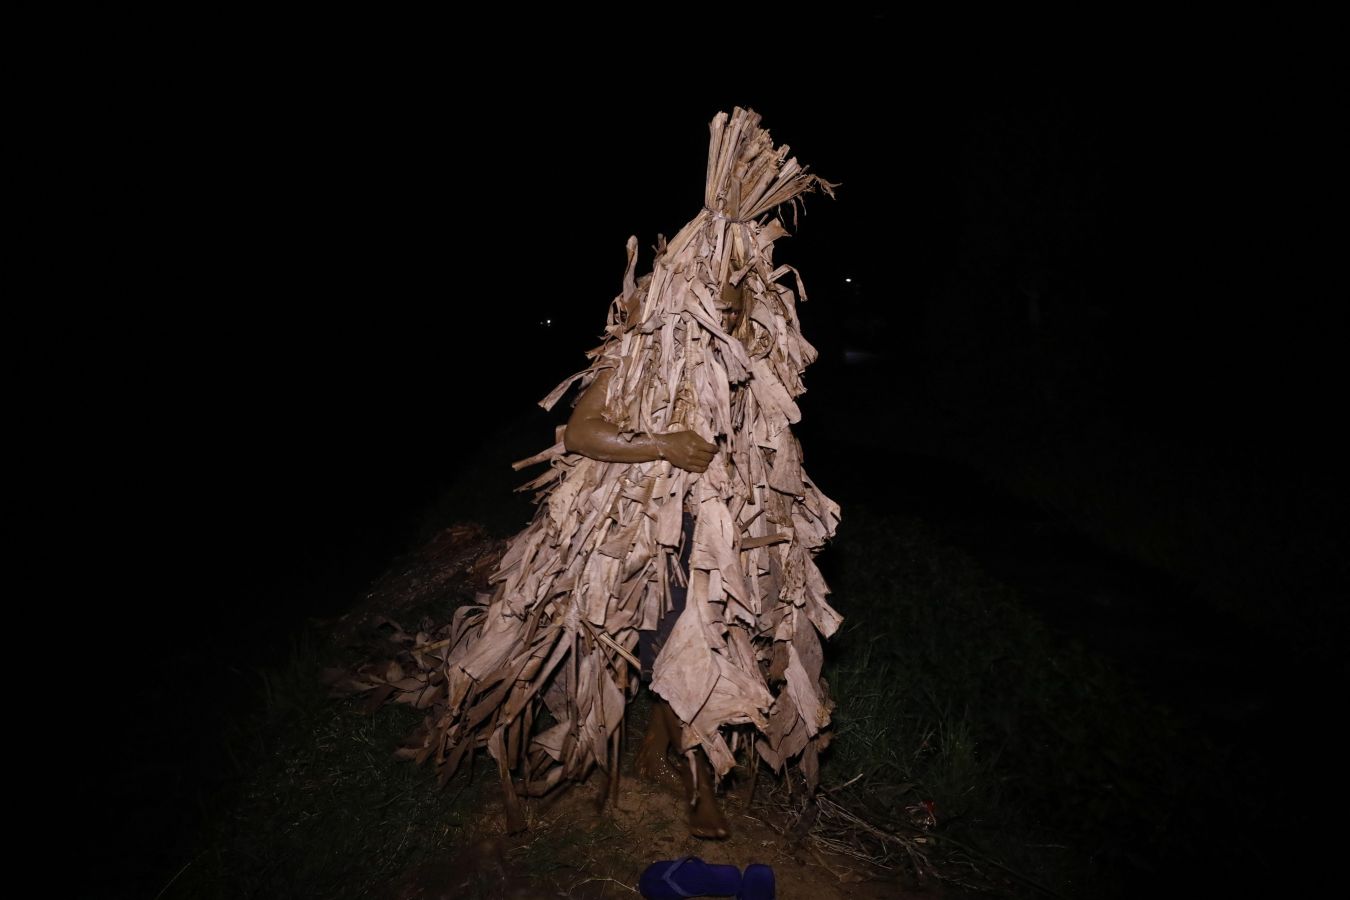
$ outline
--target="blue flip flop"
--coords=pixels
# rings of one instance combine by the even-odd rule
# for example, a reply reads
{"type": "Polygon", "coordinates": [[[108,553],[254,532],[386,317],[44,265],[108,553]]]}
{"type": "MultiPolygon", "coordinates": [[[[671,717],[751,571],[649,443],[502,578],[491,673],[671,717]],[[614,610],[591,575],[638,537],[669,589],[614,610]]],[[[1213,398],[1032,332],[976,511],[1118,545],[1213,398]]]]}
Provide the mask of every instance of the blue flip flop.
{"type": "Polygon", "coordinates": [[[649,900],[680,900],[693,897],[736,897],[742,886],[741,872],[736,866],[709,864],[695,857],[685,857],[678,860],[657,862],[649,866],[642,874],[639,881],[639,889],[643,897],[649,900]]]}
{"type": "Polygon", "coordinates": [[[776,890],[775,877],[772,868],[767,865],[759,864],[752,864],[746,868],[742,881],[740,890],[736,895],[739,900],[774,900],[776,890]]]}

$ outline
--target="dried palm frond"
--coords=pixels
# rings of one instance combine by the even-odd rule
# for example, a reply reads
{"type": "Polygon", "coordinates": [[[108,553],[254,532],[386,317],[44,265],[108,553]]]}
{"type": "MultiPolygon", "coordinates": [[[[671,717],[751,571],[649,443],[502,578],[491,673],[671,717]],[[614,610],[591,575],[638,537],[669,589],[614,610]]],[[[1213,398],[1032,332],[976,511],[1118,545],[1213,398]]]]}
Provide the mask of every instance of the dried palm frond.
{"type": "Polygon", "coordinates": [[[802,373],[817,353],[801,334],[795,307],[802,286],[794,269],[772,263],[773,242],[787,232],[774,210],[814,189],[833,188],[775,147],[756,114],[740,108],[712,119],[704,209],[664,246],[650,274],[636,279],[637,241],[630,237],[622,291],[611,304],[604,344],[590,353],[592,363],[540,401],[550,409],[575,382],[585,389],[608,371],[604,416],[624,434],[693,430],[720,448],[706,472],[694,475],[663,460],[635,464],[605,462],[566,452],[562,440],[516,467],[547,462],[549,470],[523,487],[538,491],[538,513],[511,541],[491,581],[495,590],[460,610],[440,633],[405,637],[422,675],[391,671],[372,684],[429,711],[417,745],[404,751],[409,758],[434,761],[443,780],[476,748],[488,748],[506,788],[508,816],[519,824],[517,791],[539,794],[566,779],[583,779],[596,764],[610,770],[618,765],[616,731],[636,686],[638,630],[653,628],[670,604],[670,579],[685,577],[678,569],[683,511],[694,515],[686,606],[656,663],[652,686],[687,724],[683,748],[702,745],[720,778],[735,764],[724,726],[754,726],[754,750],[777,771],[797,759],[812,787],[832,707],[822,676],[820,635],[831,636],[841,623],[812,557],[835,532],[840,510],[806,475],[791,425],[797,422],[802,373]],[[715,303],[722,285],[737,284],[747,298],[743,323],[734,336],[723,330],[715,303]]]}

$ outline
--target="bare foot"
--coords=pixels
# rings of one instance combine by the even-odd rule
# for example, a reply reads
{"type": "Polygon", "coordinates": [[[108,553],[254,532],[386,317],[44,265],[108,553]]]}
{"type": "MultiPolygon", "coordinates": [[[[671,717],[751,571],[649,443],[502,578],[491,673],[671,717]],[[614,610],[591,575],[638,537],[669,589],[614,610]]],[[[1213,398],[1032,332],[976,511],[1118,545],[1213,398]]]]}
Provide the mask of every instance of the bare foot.
{"type": "MultiPolygon", "coordinates": [[[[714,776],[713,770],[703,750],[695,748],[694,755],[698,771],[696,794],[690,811],[689,822],[691,836],[707,839],[727,839],[730,835],[730,826],[713,792],[714,776]]],[[[686,795],[694,794],[693,785],[686,782],[686,795]]],[[[682,767],[692,780],[687,764],[682,767]]]]}
{"type": "Polygon", "coordinates": [[[673,763],[666,754],[683,730],[683,724],[667,702],[654,695],[650,721],[637,758],[638,772],[644,777],[654,777],[663,761],[672,767],[683,783],[685,803],[689,808],[689,828],[692,836],[705,839],[724,839],[730,836],[730,826],[713,792],[714,772],[705,754],[701,749],[694,749],[695,764],[698,768],[697,787],[687,757],[681,757],[673,763]]]}
{"type": "MultiPolygon", "coordinates": [[[[698,838],[722,840],[730,837],[730,825],[713,794],[711,783],[700,778],[698,797],[690,812],[689,827],[691,835],[698,838]]],[[[695,751],[700,757],[703,751],[695,751]]]]}

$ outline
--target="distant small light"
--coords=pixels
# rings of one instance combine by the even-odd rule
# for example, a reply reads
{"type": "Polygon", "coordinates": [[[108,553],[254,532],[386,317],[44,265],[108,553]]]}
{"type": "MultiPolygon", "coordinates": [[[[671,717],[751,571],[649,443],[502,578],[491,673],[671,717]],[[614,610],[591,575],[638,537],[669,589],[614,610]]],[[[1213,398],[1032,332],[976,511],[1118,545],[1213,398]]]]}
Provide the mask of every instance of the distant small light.
{"type": "Polygon", "coordinates": [[[847,283],[851,283],[852,282],[852,278],[851,277],[847,277],[843,280],[847,283]]]}
{"type": "Polygon", "coordinates": [[[551,325],[552,321],[551,319],[546,319],[546,324],[551,325]]]}

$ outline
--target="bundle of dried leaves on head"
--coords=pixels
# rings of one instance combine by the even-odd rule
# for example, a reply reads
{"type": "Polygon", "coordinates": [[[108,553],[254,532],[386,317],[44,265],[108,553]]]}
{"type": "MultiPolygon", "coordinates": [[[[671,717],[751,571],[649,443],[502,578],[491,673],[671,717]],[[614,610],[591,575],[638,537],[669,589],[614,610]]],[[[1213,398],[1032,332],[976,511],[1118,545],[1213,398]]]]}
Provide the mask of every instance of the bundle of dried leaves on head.
{"type": "MultiPolygon", "coordinates": [[[[637,279],[637,239],[630,238],[622,292],[611,304],[604,344],[589,353],[592,362],[540,402],[550,409],[575,382],[586,388],[608,370],[604,417],[626,435],[691,429],[720,448],[708,470],[696,475],[661,460],[639,463],[604,462],[567,452],[562,441],[516,467],[548,462],[549,470],[522,488],[537,490],[538,513],[510,543],[492,579],[496,589],[459,610],[440,632],[401,636],[407,649],[393,696],[428,711],[423,727],[402,756],[435,764],[444,780],[477,748],[485,747],[497,763],[513,825],[522,822],[517,794],[541,795],[565,779],[582,779],[597,765],[611,771],[618,763],[618,732],[627,700],[638,689],[637,630],[653,628],[670,604],[671,581],[687,577],[678,563],[684,511],[694,517],[685,606],[655,665],[652,686],[686,724],[682,747],[703,746],[719,778],[733,768],[737,751],[756,753],[776,771],[796,760],[812,788],[832,709],[822,674],[820,635],[831,636],[841,624],[813,556],[835,532],[840,509],[807,478],[790,425],[797,422],[802,373],[817,354],[801,333],[794,303],[806,296],[795,268],[773,264],[773,241],[787,233],[777,211],[813,189],[833,190],[774,143],[753,111],[738,109],[712,119],[704,208],[670,242],[659,245],[651,273],[637,279]],[[728,286],[744,296],[744,314],[729,334],[717,304],[728,286]]],[[[373,666],[349,686],[374,690],[386,681],[373,666]]]]}

